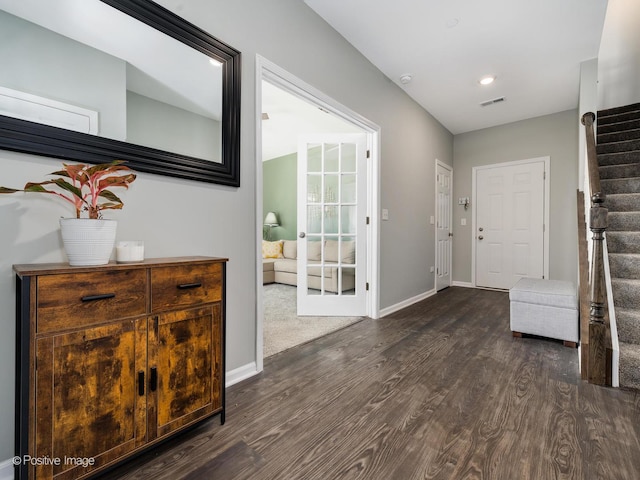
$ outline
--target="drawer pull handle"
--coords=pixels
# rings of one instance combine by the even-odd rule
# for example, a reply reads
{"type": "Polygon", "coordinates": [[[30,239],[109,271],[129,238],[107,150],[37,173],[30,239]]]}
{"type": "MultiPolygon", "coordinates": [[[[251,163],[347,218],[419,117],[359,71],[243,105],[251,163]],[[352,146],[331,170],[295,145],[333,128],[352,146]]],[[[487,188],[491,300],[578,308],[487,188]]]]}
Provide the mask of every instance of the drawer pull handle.
{"type": "Polygon", "coordinates": [[[107,294],[91,295],[85,296],[81,298],[82,302],[88,302],[106,299],[113,298],[117,295],[114,293],[109,293],[107,294]]]}
{"type": "Polygon", "coordinates": [[[158,378],[157,373],[157,366],[156,368],[155,366],[150,368],[150,369],[149,389],[151,392],[155,392],[157,388],[157,382],[158,378]]]}
{"type": "Polygon", "coordinates": [[[195,283],[180,284],[176,287],[178,287],[178,289],[190,289],[202,287],[202,283],[201,282],[197,282],[195,283]]]}
{"type": "Polygon", "coordinates": [[[144,396],[145,390],[145,386],[144,379],[145,375],[144,371],[139,371],[138,374],[138,390],[139,396],[144,396]]]}

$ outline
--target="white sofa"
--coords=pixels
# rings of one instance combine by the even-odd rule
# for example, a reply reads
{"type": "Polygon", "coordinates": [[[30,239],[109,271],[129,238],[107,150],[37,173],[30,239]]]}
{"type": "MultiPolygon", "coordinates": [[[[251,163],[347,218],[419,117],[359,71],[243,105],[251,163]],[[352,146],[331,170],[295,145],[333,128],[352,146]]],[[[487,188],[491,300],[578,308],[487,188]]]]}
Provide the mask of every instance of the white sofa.
{"type": "MultiPolygon", "coordinates": [[[[281,254],[276,258],[263,258],[263,284],[274,283],[279,283],[297,286],[297,240],[281,240],[282,248],[281,254]]],[[[339,289],[338,240],[327,240],[323,242],[308,242],[307,247],[307,257],[310,263],[320,263],[322,251],[324,246],[325,263],[324,272],[324,287],[325,291],[336,293],[339,289]]],[[[347,291],[355,288],[355,270],[343,265],[348,264],[355,264],[355,245],[353,241],[342,241],[341,251],[342,265],[342,291],[347,291]]],[[[307,284],[309,288],[321,290],[321,267],[313,267],[308,269],[307,284]]]]}

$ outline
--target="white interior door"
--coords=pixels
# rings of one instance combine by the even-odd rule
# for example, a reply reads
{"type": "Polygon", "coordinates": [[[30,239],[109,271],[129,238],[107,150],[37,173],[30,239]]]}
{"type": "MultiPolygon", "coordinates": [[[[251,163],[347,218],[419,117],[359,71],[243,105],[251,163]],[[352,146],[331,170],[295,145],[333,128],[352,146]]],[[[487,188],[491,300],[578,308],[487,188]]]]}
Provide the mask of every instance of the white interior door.
{"type": "Polygon", "coordinates": [[[366,258],[367,236],[366,232],[367,206],[367,139],[366,134],[309,135],[300,139],[298,151],[298,226],[297,305],[298,315],[349,316],[366,316],[366,258]]]}
{"type": "Polygon", "coordinates": [[[451,197],[452,183],[452,170],[446,165],[437,162],[436,167],[436,278],[436,292],[450,286],[451,282],[451,259],[452,213],[451,209],[452,201],[451,197]]]}
{"type": "Polygon", "coordinates": [[[544,235],[545,161],[535,161],[503,166],[498,165],[487,168],[476,169],[476,217],[474,237],[476,248],[476,285],[489,288],[510,289],[521,277],[544,278],[544,235]]]}

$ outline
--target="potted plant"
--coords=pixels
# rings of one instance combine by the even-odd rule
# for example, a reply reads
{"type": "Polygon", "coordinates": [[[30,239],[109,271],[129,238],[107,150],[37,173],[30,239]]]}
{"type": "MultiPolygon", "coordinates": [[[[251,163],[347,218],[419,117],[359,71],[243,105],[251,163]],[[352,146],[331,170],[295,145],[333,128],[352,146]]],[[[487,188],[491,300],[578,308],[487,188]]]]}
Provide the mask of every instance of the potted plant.
{"type": "Polygon", "coordinates": [[[29,182],[21,189],[0,187],[0,193],[32,192],[49,194],[73,204],[75,210],[76,218],[61,218],[60,223],[63,242],[71,266],[101,265],[108,263],[114,244],[117,224],[115,220],[102,219],[102,210],[121,209],[124,202],[109,189],[117,187],[127,188],[137,178],[130,168],[123,165],[123,161],[116,160],[110,163],[97,165],[75,164],[63,164],[63,169],[52,173],[60,177],[37,183],[29,182]],[[88,217],[81,217],[84,212],[88,217]]]}

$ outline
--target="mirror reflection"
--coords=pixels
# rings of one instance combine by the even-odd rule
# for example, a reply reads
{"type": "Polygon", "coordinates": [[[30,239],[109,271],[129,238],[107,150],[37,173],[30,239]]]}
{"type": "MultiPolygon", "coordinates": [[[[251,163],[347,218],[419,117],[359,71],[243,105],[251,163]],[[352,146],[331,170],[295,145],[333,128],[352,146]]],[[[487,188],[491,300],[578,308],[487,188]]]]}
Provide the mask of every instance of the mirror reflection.
{"type": "Polygon", "coordinates": [[[222,65],[212,58],[97,0],[0,0],[0,115],[22,119],[216,162],[222,162],[222,65]]]}

